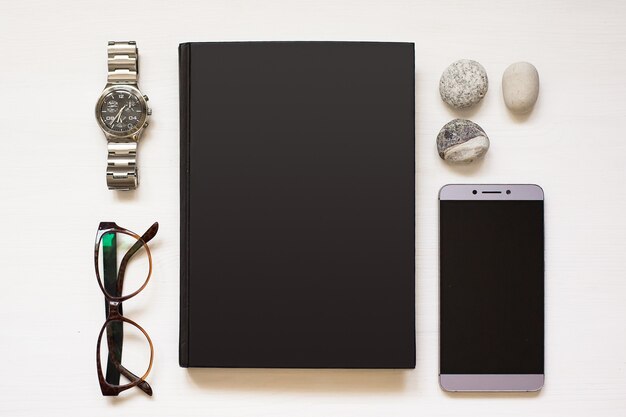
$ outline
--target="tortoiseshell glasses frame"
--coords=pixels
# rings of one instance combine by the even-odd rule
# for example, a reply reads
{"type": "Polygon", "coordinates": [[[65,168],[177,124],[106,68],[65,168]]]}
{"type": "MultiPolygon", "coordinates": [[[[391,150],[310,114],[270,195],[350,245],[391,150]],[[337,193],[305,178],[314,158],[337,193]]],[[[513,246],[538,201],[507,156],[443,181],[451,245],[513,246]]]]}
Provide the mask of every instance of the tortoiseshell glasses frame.
{"type": "Polygon", "coordinates": [[[156,234],[158,230],[158,223],[154,223],[142,236],[119,226],[112,222],[101,222],[97,231],[94,250],[95,271],[97,280],[105,298],[105,305],[106,319],[100,331],[97,342],[96,355],[97,372],[101,391],[104,396],[117,396],[121,392],[136,386],[148,395],[152,395],[152,388],[145,380],[152,367],[154,351],[152,342],[147,332],[135,322],[123,316],[122,309],[122,302],[134,297],[144,289],[149,281],[152,273],[152,255],[147,244],[156,234]],[[121,359],[123,339],[123,327],[124,323],[135,327],[144,335],[149,345],[150,353],[148,368],[142,376],[138,376],[127,369],[121,364],[121,359]],[[127,295],[122,295],[123,284],[127,266],[133,255],[143,247],[149,264],[147,276],[140,288],[134,292],[127,295]],[[133,238],[137,241],[130,247],[123,257],[118,271],[115,238],[116,234],[123,234],[133,238]],[[102,369],[101,350],[101,343],[105,331],[108,351],[106,378],[102,369]],[[103,281],[99,264],[101,242],[109,235],[109,247],[103,249],[103,281]],[[120,374],[131,382],[124,384],[119,384],[120,374]]]}

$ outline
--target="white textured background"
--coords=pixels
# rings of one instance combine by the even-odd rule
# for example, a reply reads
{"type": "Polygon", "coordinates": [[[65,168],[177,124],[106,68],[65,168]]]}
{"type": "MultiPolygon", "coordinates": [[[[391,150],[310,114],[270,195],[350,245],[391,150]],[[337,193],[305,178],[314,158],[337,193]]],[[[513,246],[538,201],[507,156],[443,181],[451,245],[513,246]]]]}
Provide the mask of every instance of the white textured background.
{"type": "Polygon", "coordinates": [[[137,1],[0,1],[0,221],[2,236],[0,243],[0,416],[291,416],[626,416],[626,133],[626,3],[620,0],[430,1],[137,1]],[[415,42],[416,68],[417,211],[417,368],[410,371],[272,370],[186,370],[178,367],[178,100],[177,47],[180,42],[222,40],[379,40],[415,42]],[[437,384],[438,352],[437,190],[444,184],[456,182],[528,182],[541,184],[546,194],[546,387],[538,394],[508,395],[470,394],[452,395],[442,392],[437,384]],[[125,313],[148,329],[156,346],[155,366],[149,380],[156,392],[152,399],[135,389],[116,399],[100,397],[93,358],[97,333],[103,321],[102,297],[93,274],[92,247],[98,221],[109,219],[140,233],[156,219],[162,224],[152,249],[156,262],[153,280],[143,294],[125,305],[125,313]],[[106,41],[136,39],[141,52],[141,89],[150,96],[155,116],[140,145],[141,188],[133,194],[107,192],[104,181],[106,144],[92,111],[106,78],[106,41]],[[483,125],[493,144],[484,162],[458,169],[445,165],[436,154],[435,137],[441,126],[456,115],[439,100],[438,79],[445,66],[459,58],[476,59],[486,67],[492,84],[483,104],[462,114],[483,125]],[[505,67],[519,59],[535,63],[541,78],[541,95],[534,111],[528,118],[515,118],[505,110],[499,82],[505,67]]]}

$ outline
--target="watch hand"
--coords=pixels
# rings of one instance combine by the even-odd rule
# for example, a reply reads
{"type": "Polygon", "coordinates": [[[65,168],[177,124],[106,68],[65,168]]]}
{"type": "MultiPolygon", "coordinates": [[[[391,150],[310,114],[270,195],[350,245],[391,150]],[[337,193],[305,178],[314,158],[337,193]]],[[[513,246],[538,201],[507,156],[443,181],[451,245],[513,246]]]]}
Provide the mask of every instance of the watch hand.
{"type": "Polygon", "coordinates": [[[119,111],[113,120],[112,124],[113,122],[114,124],[116,120],[120,118],[122,112],[126,106],[125,104],[119,111]]]}
{"type": "Polygon", "coordinates": [[[122,121],[122,113],[123,111],[127,106],[128,105],[124,105],[120,110],[118,117],[120,122],[122,121]]]}
{"type": "Polygon", "coordinates": [[[121,111],[120,109],[120,112],[118,112],[114,118],[113,120],[112,118],[111,125],[113,125],[115,123],[119,115],[121,111]]]}

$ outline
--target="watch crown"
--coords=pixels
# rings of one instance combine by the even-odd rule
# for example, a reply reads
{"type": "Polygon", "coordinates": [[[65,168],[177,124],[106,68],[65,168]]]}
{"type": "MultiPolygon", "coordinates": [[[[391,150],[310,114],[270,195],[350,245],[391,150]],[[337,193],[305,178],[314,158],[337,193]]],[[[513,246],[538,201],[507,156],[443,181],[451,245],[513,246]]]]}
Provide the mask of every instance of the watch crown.
{"type": "Polygon", "coordinates": [[[148,116],[152,115],[152,109],[150,108],[147,109],[147,114],[148,116]]]}

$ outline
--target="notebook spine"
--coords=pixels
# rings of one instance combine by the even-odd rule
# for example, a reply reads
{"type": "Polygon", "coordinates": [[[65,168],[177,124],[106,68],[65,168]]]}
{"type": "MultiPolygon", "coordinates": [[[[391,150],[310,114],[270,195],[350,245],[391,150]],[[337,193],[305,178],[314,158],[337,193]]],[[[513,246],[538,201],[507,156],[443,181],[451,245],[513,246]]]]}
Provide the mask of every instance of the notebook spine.
{"type": "Polygon", "coordinates": [[[189,73],[190,69],[191,49],[191,44],[180,44],[179,49],[179,62],[180,138],[180,313],[179,348],[179,366],[184,367],[189,367],[189,297],[189,252],[188,248],[189,236],[189,187],[190,161],[189,154],[190,142],[189,131],[189,121],[190,78],[189,73]]]}

